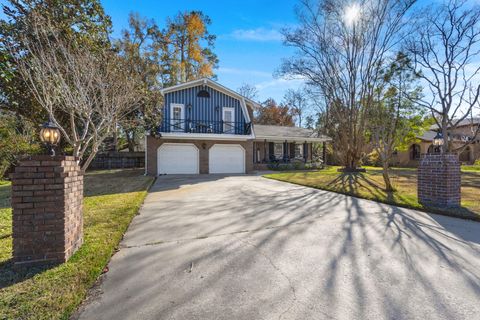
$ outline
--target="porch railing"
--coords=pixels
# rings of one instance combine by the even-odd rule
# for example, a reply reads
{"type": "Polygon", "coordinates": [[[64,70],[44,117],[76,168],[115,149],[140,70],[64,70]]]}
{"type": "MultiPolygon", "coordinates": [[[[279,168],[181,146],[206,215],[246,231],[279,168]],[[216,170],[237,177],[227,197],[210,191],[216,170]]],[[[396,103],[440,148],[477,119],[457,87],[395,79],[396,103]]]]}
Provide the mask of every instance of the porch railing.
{"type": "Polygon", "coordinates": [[[216,121],[195,120],[185,119],[168,119],[163,121],[162,125],[158,128],[158,132],[170,133],[174,132],[193,133],[218,134],[230,134],[247,135],[251,134],[251,123],[238,122],[216,121]]]}

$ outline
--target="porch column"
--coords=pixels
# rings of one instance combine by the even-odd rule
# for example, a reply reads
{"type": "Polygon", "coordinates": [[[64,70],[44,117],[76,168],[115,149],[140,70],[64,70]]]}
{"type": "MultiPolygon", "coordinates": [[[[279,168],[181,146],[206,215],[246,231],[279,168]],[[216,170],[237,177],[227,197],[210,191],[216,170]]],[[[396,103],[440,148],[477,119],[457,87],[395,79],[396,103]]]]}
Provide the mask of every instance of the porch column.
{"type": "Polygon", "coordinates": [[[264,141],[264,157],[263,162],[266,163],[267,161],[266,148],[267,144],[267,140],[265,138],[264,141]]]}

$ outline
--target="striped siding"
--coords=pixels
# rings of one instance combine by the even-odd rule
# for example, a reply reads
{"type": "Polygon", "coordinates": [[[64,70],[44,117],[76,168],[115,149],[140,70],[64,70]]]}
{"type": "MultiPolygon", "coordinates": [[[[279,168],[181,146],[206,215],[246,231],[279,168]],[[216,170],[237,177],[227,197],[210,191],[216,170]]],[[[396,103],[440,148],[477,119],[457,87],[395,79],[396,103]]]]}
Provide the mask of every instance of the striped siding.
{"type": "Polygon", "coordinates": [[[179,90],[174,92],[166,93],[164,99],[165,103],[164,110],[163,126],[168,128],[171,115],[170,104],[173,103],[185,104],[185,120],[211,121],[221,121],[223,113],[222,108],[225,107],[233,107],[235,110],[235,122],[240,122],[242,127],[245,125],[245,120],[239,100],[218,91],[207,86],[200,85],[195,87],[179,90]],[[201,90],[207,90],[210,94],[210,98],[201,98],[197,97],[197,93],[201,90]],[[191,111],[188,105],[191,105],[191,111]],[[218,110],[214,110],[218,106],[218,110]]]}

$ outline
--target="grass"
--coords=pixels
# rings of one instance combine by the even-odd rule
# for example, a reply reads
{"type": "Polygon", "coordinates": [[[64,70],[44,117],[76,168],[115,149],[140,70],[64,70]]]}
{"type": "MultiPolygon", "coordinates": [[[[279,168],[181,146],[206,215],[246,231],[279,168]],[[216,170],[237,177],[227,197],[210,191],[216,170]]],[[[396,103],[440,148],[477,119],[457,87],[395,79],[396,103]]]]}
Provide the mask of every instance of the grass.
{"type": "Polygon", "coordinates": [[[480,171],[462,169],[462,208],[450,209],[439,209],[425,208],[418,203],[417,194],[417,178],[416,169],[410,168],[392,168],[391,173],[391,180],[397,190],[396,192],[386,192],[383,180],[381,168],[373,167],[366,167],[366,173],[343,173],[337,172],[338,167],[333,166],[319,171],[277,173],[265,175],[265,177],[278,180],[316,188],[335,192],[395,205],[449,215],[480,220],[480,171]]]}
{"type": "Polygon", "coordinates": [[[58,266],[14,269],[11,260],[12,239],[11,234],[11,210],[9,206],[10,186],[9,182],[0,182],[0,319],[67,319],[85,297],[87,292],[101,273],[115,250],[131,220],[138,210],[143,201],[152,178],[143,176],[140,170],[113,170],[87,173],[85,177],[84,222],[84,244],[68,262],[58,266]]]}
{"type": "Polygon", "coordinates": [[[462,171],[466,172],[471,171],[476,172],[480,172],[480,165],[462,165],[462,171]]]}

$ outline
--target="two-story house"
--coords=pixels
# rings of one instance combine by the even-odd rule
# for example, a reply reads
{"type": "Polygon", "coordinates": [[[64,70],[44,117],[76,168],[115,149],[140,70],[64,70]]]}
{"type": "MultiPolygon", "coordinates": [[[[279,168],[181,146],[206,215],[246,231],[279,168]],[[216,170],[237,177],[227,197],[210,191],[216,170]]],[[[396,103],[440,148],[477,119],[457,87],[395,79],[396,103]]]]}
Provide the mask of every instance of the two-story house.
{"type": "Polygon", "coordinates": [[[250,100],[210,79],[205,78],[166,88],[161,91],[164,98],[163,119],[156,132],[151,133],[146,139],[146,173],[150,175],[169,174],[230,173],[247,173],[257,169],[263,169],[268,162],[312,161],[312,144],[330,141],[327,137],[317,135],[311,130],[293,127],[253,125],[253,109],[259,107],[256,102],[250,100]]]}

